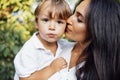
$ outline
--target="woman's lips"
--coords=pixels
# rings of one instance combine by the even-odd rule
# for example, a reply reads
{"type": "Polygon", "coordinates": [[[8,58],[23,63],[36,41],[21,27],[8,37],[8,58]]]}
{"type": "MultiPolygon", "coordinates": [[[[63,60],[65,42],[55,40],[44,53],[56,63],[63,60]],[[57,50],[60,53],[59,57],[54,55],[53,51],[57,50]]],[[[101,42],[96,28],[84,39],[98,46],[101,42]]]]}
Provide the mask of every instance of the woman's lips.
{"type": "Polygon", "coordinates": [[[67,26],[65,32],[71,32],[71,31],[67,26]]]}

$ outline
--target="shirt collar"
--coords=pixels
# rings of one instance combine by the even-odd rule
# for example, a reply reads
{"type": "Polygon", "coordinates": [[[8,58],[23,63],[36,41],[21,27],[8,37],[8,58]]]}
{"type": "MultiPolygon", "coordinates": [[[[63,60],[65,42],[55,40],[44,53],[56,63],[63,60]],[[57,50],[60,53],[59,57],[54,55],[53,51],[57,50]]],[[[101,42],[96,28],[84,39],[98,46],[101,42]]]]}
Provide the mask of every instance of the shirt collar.
{"type": "MultiPolygon", "coordinates": [[[[32,37],[33,37],[33,42],[36,48],[39,49],[45,49],[45,48],[42,43],[38,38],[37,36],[38,32],[35,32],[32,37]]],[[[61,39],[57,41],[58,47],[58,49],[59,47],[61,51],[63,49],[65,44],[65,40],[61,39]]]]}
{"type": "Polygon", "coordinates": [[[33,37],[33,41],[34,45],[37,49],[45,49],[45,48],[41,42],[38,38],[37,36],[38,32],[35,32],[32,37],[33,37]]]}

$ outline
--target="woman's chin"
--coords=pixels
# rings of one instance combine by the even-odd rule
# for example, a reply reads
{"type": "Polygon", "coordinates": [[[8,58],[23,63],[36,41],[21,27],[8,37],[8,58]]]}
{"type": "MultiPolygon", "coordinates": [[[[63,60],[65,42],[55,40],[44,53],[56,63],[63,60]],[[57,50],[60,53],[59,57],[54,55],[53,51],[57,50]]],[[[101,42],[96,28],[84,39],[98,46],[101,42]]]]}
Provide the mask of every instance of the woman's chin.
{"type": "Polygon", "coordinates": [[[69,40],[73,41],[74,37],[71,36],[67,33],[65,33],[65,37],[69,40]]]}

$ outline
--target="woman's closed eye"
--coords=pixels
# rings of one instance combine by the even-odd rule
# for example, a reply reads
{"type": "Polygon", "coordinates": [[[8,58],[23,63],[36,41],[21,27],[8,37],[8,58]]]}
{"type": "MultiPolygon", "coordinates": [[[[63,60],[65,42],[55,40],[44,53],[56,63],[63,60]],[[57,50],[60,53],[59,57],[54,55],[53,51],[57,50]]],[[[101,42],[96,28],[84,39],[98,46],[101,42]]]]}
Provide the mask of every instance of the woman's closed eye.
{"type": "Polygon", "coordinates": [[[76,12],[77,21],[81,23],[84,22],[84,18],[82,14],[80,12],[76,12]]]}
{"type": "Polygon", "coordinates": [[[81,19],[77,18],[78,23],[79,22],[83,22],[81,19]]]}

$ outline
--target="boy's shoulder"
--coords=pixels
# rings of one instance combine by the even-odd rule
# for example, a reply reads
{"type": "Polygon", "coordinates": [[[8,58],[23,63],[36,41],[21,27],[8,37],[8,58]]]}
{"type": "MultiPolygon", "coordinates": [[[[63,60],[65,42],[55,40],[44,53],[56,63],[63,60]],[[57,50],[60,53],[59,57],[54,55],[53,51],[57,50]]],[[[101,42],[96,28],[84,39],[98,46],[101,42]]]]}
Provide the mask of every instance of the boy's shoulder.
{"type": "Polygon", "coordinates": [[[24,43],[23,47],[28,47],[29,45],[29,49],[31,46],[31,48],[35,46],[35,43],[36,45],[39,40],[37,40],[36,33],[37,32],[33,33],[33,35],[24,43]]]}

